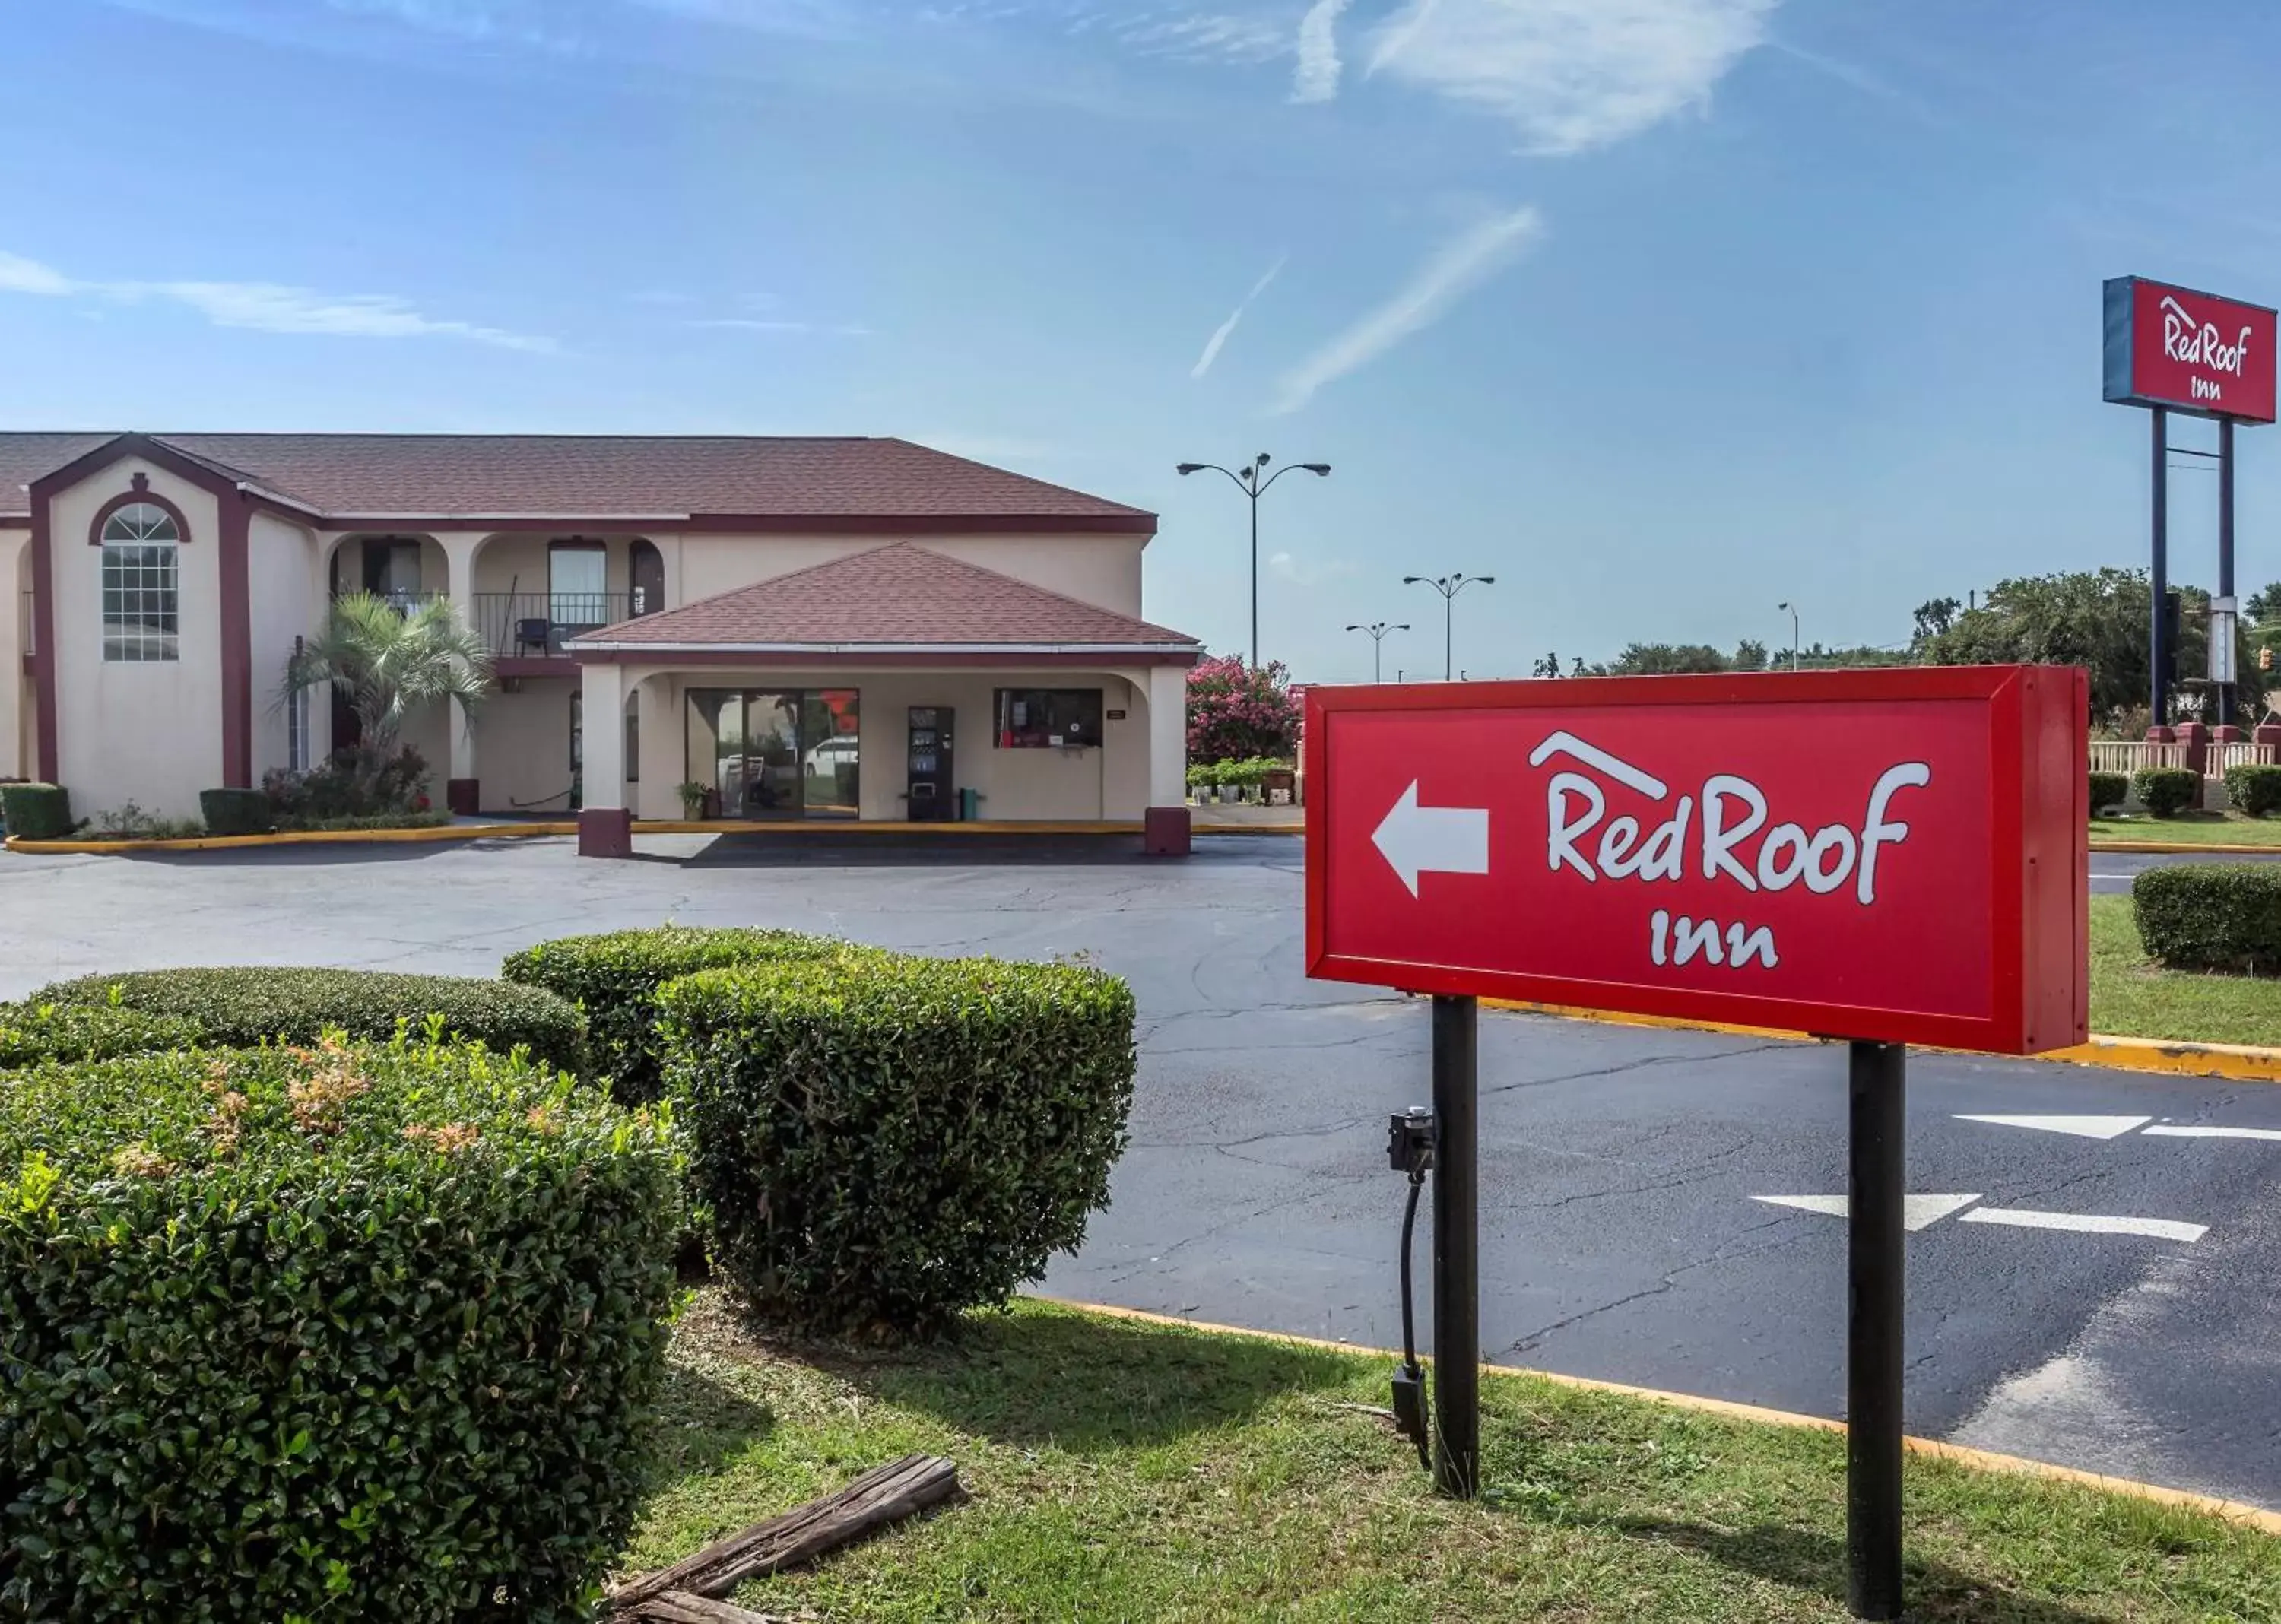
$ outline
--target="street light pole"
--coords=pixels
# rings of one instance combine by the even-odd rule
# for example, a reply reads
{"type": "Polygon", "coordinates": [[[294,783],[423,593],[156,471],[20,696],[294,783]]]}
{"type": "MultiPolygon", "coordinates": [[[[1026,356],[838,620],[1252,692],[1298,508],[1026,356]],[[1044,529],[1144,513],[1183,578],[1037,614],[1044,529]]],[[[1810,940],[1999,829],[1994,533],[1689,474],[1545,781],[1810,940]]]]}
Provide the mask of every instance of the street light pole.
{"type": "Polygon", "coordinates": [[[1453,605],[1456,595],[1471,585],[1494,585],[1495,576],[1469,576],[1459,573],[1440,577],[1404,576],[1403,584],[1425,584],[1431,586],[1443,596],[1445,602],[1445,683],[1453,677],[1453,605]]]}
{"type": "Polygon", "coordinates": [[[1202,471],[1218,471],[1229,477],[1248,498],[1250,507],[1250,545],[1251,599],[1249,665],[1256,667],[1259,661],[1258,500],[1279,479],[1296,468],[1326,478],[1332,471],[1329,464],[1318,462],[1288,465],[1262,478],[1272,460],[1269,453],[1263,452],[1236,471],[1216,464],[1180,463],[1175,471],[1183,477],[1202,471]]]}
{"type": "Polygon", "coordinates": [[[1382,683],[1382,638],[1391,630],[1409,630],[1412,629],[1408,623],[1394,624],[1381,622],[1370,624],[1349,624],[1344,629],[1349,631],[1361,630],[1368,633],[1373,638],[1373,684],[1382,683]]]}
{"type": "Polygon", "coordinates": [[[1777,605],[1778,611],[1790,613],[1793,622],[1793,671],[1799,669],[1799,615],[1796,604],[1786,601],[1777,605]]]}

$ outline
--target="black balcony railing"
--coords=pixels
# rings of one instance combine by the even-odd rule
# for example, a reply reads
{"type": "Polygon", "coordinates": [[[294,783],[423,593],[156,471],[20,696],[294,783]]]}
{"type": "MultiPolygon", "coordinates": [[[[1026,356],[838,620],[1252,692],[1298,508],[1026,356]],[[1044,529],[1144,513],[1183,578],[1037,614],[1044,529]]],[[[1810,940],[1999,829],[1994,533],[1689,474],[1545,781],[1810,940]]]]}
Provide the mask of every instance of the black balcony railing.
{"type": "Polygon", "coordinates": [[[563,658],[565,640],[641,615],[661,606],[647,603],[651,594],[638,590],[632,592],[475,593],[472,599],[473,624],[496,658],[563,658]]]}

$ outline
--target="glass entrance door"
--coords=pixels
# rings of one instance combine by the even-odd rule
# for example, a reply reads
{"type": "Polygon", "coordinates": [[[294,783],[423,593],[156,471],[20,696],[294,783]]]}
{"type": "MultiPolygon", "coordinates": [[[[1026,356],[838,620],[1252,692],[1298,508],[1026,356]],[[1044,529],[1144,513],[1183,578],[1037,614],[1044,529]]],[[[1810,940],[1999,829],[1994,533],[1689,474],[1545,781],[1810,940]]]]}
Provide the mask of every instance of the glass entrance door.
{"type": "Polygon", "coordinates": [[[719,817],[750,820],[855,819],[860,816],[860,699],[856,690],[792,692],[692,690],[686,695],[688,777],[711,793],[707,808],[719,817]]]}

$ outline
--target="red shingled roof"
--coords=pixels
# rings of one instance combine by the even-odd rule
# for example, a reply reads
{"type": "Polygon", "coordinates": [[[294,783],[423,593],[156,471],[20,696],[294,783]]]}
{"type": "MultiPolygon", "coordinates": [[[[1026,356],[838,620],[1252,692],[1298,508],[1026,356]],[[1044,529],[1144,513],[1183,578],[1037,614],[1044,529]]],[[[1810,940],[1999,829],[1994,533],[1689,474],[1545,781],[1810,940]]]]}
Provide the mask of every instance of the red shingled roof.
{"type": "Polygon", "coordinates": [[[799,648],[870,646],[986,647],[1154,646],[1177,652],[1195,650],[1195,640],[1176,631],[1079,601],[909,543],[870,550],[584,635],[569,646],[630,648],[799,648]]]}
{"type": "MultiPolygon", "coordinates": [[[[783,520],[1072,521],[1071,528],[1153,531],[1153,514],[895,438],[714,437],[289,434],[162,434],[151,439],[324,515],[344,517],[754,517],[783,520]]],[[[0,433],[0,514],[29,511],[22,486],[119,437],[106,434],[0,433]]]]}

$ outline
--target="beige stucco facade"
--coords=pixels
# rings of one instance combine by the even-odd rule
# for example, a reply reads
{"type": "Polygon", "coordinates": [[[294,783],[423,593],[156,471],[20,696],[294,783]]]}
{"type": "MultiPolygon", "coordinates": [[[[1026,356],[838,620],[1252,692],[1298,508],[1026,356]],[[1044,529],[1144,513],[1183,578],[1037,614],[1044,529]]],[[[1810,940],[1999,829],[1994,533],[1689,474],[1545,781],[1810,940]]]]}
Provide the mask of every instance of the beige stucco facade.
{"type": "MultiPolygon", "coordinates": [[[[330,696],[288,704],[282,680],[298,640],[320,630],[333,596],[366,586],[368,558],[394,592],[448,599],[491,641],[499,684],[471,723],[440,704],[414,714],[403,736],[429,762],[431,800],[443,806],[448,783],[486,814],[568,813],[574,774],[573,725],[582,738],[584,805],[677,819],[690,765],[688,694],[696,690],[857,692],[860,816],[872,822],[905,818],[909,711],[924,706],[955,712],[955,787],[978,793],[980,816],[995,820],[1128,820],[1183,800],[1185,667],[1116,663],[1078,669],[1061,657],[983,665],[966,656],[932,668],[907,657],[871,669],[847,654],[805,667],[715,669],[704,657],[662,656],[650,667],[578,664],[560,623],[534,645],[517,630],[559,609],[554,545],[601,545],[612,619],[671,609],[831,561],[906,543],[1120,615],[1141,616],[1144,532],[900,533],[891,521],[869,534],[759,533],[604,519],[491,525],[366,520],[350,530],[201,468],[166,464],[164,451],[114,457],[46,496],[52,590],[54,774],[83,817],[134,805],[155,816],[195,816],[201,791],[326,759],[335,744],[330,696]],[[87,541],[97,513],[137,487],[182,512],[177,659],[105,659],[101,550],[87,541]],[[1102,740],[1094,747],[1002,748],[993,730],[999,689],[1097,690],[1102,740]],[[224,512],[243,527],[244,614],[225,614],[224,512]],[[234,767],[224,730],[227,714],[246,740],[234,767]],[[226,627],[243,629],[244,653],[225,655],[226,627]],[[416,568],[405,568],[404,543],[416,543],[416,568]]],[[[38,683],[30,657],[34,535],[27,528],[0,528],[0,777],[40,777],[38,683]]]]}

